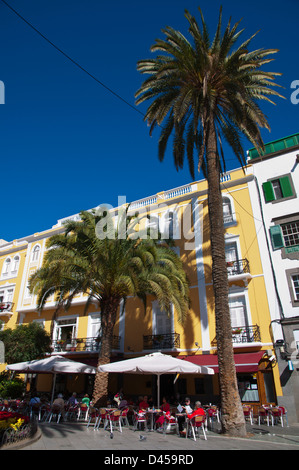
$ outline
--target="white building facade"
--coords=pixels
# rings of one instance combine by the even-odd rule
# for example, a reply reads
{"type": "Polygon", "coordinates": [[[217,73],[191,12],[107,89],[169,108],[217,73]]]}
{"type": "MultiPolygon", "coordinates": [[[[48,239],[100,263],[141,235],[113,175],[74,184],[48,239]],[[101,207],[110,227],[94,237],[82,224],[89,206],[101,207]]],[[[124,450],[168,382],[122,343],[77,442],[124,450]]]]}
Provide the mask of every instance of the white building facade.
{"type": "Polygon", "coordinates": [[[273,359],[273,367],[279,367],[280,378],[283,391],[282,405],[286,406],[291,416],[295,417],[294,421],[299,421],[299,360],[298,356],[299,348],[299,133],[266,144],[263,155],[259,156],[256,150],[252,149],[248,151],[248,171],[254,175],[254,179],[249,183],[249,188],[266,285],[271,318],[271,332],[276,353],[273,359]]]}

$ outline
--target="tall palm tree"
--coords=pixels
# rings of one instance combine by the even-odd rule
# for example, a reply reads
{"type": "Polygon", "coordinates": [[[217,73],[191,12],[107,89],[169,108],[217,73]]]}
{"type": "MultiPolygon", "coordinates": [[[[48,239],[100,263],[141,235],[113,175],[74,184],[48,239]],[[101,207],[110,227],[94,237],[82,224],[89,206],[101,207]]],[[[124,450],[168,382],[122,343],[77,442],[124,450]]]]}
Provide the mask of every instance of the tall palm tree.
{"type": "MultiPolygon", "coordinates": [[[[121,301],[125,301],[128,296],[138,296],[146,305],[146,297],[150,294],[156,297],[161,308],[170,313],[173,304],[182,322],[188,312],[189,304],[188,282],[179,258],[164,241],[145,238],[139,238],[134,228],[137,222],[127,216],[127,211],[120,212],[118,228],[114,229],[113,220],[108,211],[81,212],[81,221],[70,221],[66,223],[64,233],[52,236],[47,243],[47,251],[42,267],[31,276],[29,286],[32,293],[37,294],[37,307],[42,310],[48,297],[54,293],[57,300],[56,314],[60,308],[68,309],[71,305],[74,297],[79,293],[87,294],[85,314],[91,302],[97,302],[101,313],[101,345],[98,360],[100,364],[109,364],[113,339],[113,331],[121,301]]],[[[94,404],[103,404],[107,401],[108,373],[96,373],[93,397],[94,404]]]]}
{"type": "Polygon", "coordinates": [[[222,34],[222,9],[220,9],[219,20],[214,38],[210,40],[209,32],[200,8],[202,29],[186,9],[185,14],[189,24],[190,41],[180,32],[170,27],[164,28],[165,40],[158,39],[151,48],[151,52],[162,51],[155,58],[138,61],[137,68],[141,73],[150,75],[142,84],[136,94],[137,104],[150,100],[144,119],[150,124],[150,134],[157,125],[162,125],[158,148],[159,160],[163,160],[169,139],[173,135],[173,150],[174,162],[177,169],[182,168],[186,155],[192,179],[194,176],[194,150],[198,161],[198,171],[202,170],[208,182],[208,203],[212,260],[212,275],[215,304],[216,328],[222,413],[222,431],[228,434],[244,436],[246,432],[244,419],[238,391],[234,361],[228,297],[227,271],[225,257],[224,232],[222,200],[220,185],[220,175],[225,169],[225,160],[223,150],[223,140],[227,142],[243,167],[245,163],[245,157],[240,137],[245,136],[259,151],[263,144],[259,128],[269,129],[267,119],[256,102],[259,100],[265,100],[272,103],[271,96],[282,96],[270,87],[277,86],[274,81],[276,73],[264,71],[260,67],[271,61],[269,56],[278,51],[274,49],[260,49],[249,52],[248,47],[255,34],[237,47],[236,43],[243,30],[238,30],[239,21],[232,26],[230,20],[222,34]]]}

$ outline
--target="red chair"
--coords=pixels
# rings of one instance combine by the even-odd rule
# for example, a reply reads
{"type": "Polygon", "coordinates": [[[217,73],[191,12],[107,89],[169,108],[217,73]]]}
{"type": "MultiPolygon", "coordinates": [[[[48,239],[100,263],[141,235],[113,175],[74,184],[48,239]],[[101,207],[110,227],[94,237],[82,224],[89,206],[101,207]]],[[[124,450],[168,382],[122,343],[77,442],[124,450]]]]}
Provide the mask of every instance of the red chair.
{"type": "Polygon", "coordinates": [[[104,426],[104,430],[105,429],[108,422],[108,416],[109,414],[105,408],[101,408],[99,411],[99,414],[97,419],[95,423],[94,430],[98,430],[102,421],[103,421],[104,426]]]}
{"type": "Polygon", "coordinates": [[[78,411],[77,420],[81,419],[81,418],[85,421],[87,420],[88,414],[88,407],[87,405],[82,403],[83,404],[79,404],[78,411]]]}
{"type": "Polygon", "coordinates": [[[196,430],[198,433],[198,437],[199,435],[199,430],[201,429],[203,433],[205,441],[206,440],[207,440],[206,434],[204,426],[206,420],[206,416],[202,415],[201,415],[196,416],[190,419],[188,417],[187,420],[186,438],[188,437],[190,432],[190,427],[194,441],[196,441],[196,430]]]}
{"type": "Polygon", "coordinates": [[[285,418],[287,426],[288,427],[289,427],[287,415],[287,411],[285,407],[283,406],[279,406],[277,407],[281,410],[282,416],[282,418],[285,418]]]}
{"type": "Polygon", "coordinates": [[[273,407],[268,411],[270,411],[272,426],[278,422],[276,421],[280,421],[281,426],[283,427],[283,415],[282,410],[278,407],[273,407]]]}
{"type": "Polygon", "coordinates": [[[249,419],[251,425],[253,425],[253,411],[250,405],[243,405],[243,412],[245,420],[246,422],[246,419],[249,419]]]}
{"type": "Polygon", "coordinates": [[[77,405],[67,405],[66,409],[66,413],[65,417],[67,420],[71,420],[72,419],[77,420],[78,414],[78,410],[79,406],[77,405]]]}
{"type": "Polygon", "coordinates": [[[210,425],[211,429],[213,429],[213,425],[214,421],[218,421],[216,422],[220,423],[219,411],[217,407],[217,406],[212,405],[206,410],[207,420],[210,425]]]}
{"type": "Polygon", "coordinates": [[[170,412],[162,412],[164,413],[164,417],[163,430],[164,434],[165,434],[167,430],[171,429],[173,426],[175,429],[178,436],[179,434],[179,429],[178,422],[176,417],[170,414],[170,412]]]}
{"type": "Polygon", "coordinates": [[[41,421],[41,403],[35,403],[31,406],[30,411],[30,417],[37,416],[39,421],[41,421]]]}
{"type": "Polygon", "coordinates": [[[135,432],[138,428],[138,425],[144,425],[145,430],[147,430],[147,417],[145,412],[138,412],[134,410],[134,430],[135,432]]]}
{"type": "Polygon", "coordinates": [[[262,424],[261,423],[261,417],[263,422],[264,424],[265,418],[267,422],[267,426],[269,426],[269,416],[268,409],[267,409],[263,406],[258,409],[258,425],[262,424]]]}
{"type": "Polygon", "coordinates": [[[52,405],[49,415],[49,421],[47,422],[51,422],[53,416],[56,416],[57,422],[58,424],[62,415],[61,411],[61,407],[57,405],[52,405]]]}
{"type": "Polygon", "coordinates": [[[116,410],[111,413],[108,414],[108,421],[110,426],[110,430],[112,434],[114,428],[117,423],[119,427],[119,431],[122,432],[121,421],[121,412],[120,410],[116,410]]]}
{"type": "Polygon", "coordinates": [[[99,410],[93,407],[90,407],[88,412],[88,416],[87,429],[93,420],[94,420],[94,427],[96,426],[97,420],[99,416],[99,410]]]}
{"type": "Polygon", "coordinates": [[[124,421],[126,426],[127,425],[129,427],[128,415],[127,417],[129,411],[129,407],[121,411],[121,419],[122,425],[124,421]]]}

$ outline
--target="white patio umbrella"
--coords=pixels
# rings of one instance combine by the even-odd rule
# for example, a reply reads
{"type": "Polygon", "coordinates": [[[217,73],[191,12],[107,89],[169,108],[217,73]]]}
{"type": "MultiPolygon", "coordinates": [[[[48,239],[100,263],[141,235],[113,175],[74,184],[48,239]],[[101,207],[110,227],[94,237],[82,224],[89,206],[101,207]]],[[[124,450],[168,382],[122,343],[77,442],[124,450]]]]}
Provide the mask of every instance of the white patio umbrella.
{"type": "Polygon", "coordinates": [[[160,405],[160,375],[167,374],[203,374],[214,375],[214,369],[203,366],[199,366],[190,362],[172,357],[173,356],[162,354],[161,352],[157,352],[141,357],[115,362],[97,367],[100,372],[126,373],[135,374],[150,374],[157,375],[157,388],[158,398],[157,396],[158,408],[160,405]]]}
{"type": "Polygon", "coordinates": [[[74,360],[68,359],[62,356],[56,355],[58,356],[50,356],[44,359],[28,361],[6,365],[6,369],[25,373],[53,373],[53,379],[52,394],[51,403],[53,400],[56,380],[56,376],[58,373],[63,374],[96,374],[96,368],[74,360]]]}

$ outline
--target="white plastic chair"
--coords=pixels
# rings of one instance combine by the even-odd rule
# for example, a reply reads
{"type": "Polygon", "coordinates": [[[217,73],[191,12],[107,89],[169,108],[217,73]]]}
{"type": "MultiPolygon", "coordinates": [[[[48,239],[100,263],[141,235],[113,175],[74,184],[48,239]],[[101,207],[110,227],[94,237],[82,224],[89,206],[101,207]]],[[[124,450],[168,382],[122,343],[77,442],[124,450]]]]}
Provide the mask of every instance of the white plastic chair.
{"type": "Polygon", "coordinates": [[[284,417],[287,425],[288,428],[289,426],[288,421],[287,412],[286,408],[283,406],[279,406],[277,407],[281,410],[282,414],[282,420],[284,417]]]}
{"type": "Polygon", "coordinates": [[[203,433],[205,441],[206,440],[207,440],[205,429],[205,425],[206,417],[203,415],[197,415],[199,416],[195,416],[192,418],[187,418],[187,422],[186,437],[187,438],[189,434],[191,427],[191,430],[194,441],[196,441],[196,430],[198,433],[198,437],[199,435],[199,430],[201,429],[203,433]]]}
{"type": "Polygon", "coordinates": [[[102,421],[103,421],[103,423],[104,429],[105,429],[108,423],[108,416],[109,414],[105,408],[100,408],[99,410],[99,414],[97,419],[95,423],[94,430],[98,430],[100,426],[102,421]]]}
{"type": "Polygon", "coordinates": [[[147,418],[146,413],[138,412],[137,413],[134,409],[134,430],[135,432],[138,428],[138,425],[144,425],[145,430],[147,430],[147,418]]]}
{"type": "Polygon", "coordinates": [[[261,417],[263,422],[263,424],[266,418],[267,424],[268,427],[269,425],[269,414],[267,409],[262,406],[258,410],[258,425],[262,424],[261,423],[261,417]]]}
{"type": "Polygon", "coordinates": [[[246,419],[249,419],[251,425],[253,425],[253,411],[251,406],[249,405],[243,405],[243,412],[245,420],[246,422],[246,419]]]}
{"type": "Polygon", "coordinates": [[[128,419],[128,415],[127,417],[129,410],[129,408],[124,408],[126,409],[121,410],[121,421],[122,425],[125,425],[129,428],[130,427],[128,419]]]}
{"type": "Polygon", "coordinates": [[[88,411],[88,416],[87,429],[93,420],[94,420],[94,428],[96,424],[99,416],[99,410],[93,407],[90,407],[88,411]]]}
{"type": "Polygon", "coordinates": [[[57,423],[59,423],[61,416],[61,410],[60,406],[54,405],[53,404],[49,413],[49,421],[47,422],[51,422],[51,421],[54,415],[55,417],[56,415],[57,423]]]}
{"type": "Polygon", "coordinates": [[[114,427],[115,429],[116,424],[118,424],[119,430],[121,432],[122,432],[121,421],[121,410],[116,410],[109,414],[108,415],[108,421],[110,426],[110,430],[112,434],[114,427]]]}
{"type": "Polygon", "coordinates": [[[87,421],[88,415],[88,411],[89,407],[85,404],[80,404],[78,408],[78,411],[77,420],[82,419],[85,421],[87,421]]]}
{"type": "Polygon", "coordinates": [[[163,429],[163,433],[165,434],[167,430],[171,430],[171,428],[175,428],[177,435],[179,435],[179,429],[178,422],[176,417],[172,415],[168,415],[167,413],[163,412],[164,416],[163,429]]]}
{"type": "Polygon", "coordinates": [[[216,422],[220,423],[219,408],[215,405],[211,405],[206,411],[207,418],[207,422],[209,423],[211,430],[213,430],[213,425],[214,421],[218,421],[216,422]]]}

